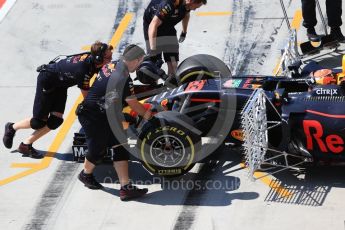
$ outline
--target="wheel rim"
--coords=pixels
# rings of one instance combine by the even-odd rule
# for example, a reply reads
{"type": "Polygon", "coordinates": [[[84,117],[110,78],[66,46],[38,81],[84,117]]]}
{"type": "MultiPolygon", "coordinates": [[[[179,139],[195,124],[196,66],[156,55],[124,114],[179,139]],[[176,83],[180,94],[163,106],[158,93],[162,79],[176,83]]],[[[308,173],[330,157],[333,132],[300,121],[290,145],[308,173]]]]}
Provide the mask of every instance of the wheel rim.
{"type": "Polygon", "coordinates": [[[177,166],[184,160],[185,156],[185,149],[183,143],[177,138],[171,135],[164,135],[157,137],[152,143],[152,144],[150,148],[150,155],[152,159],[157,166],[168,167],[175,167],[177,166]]]}

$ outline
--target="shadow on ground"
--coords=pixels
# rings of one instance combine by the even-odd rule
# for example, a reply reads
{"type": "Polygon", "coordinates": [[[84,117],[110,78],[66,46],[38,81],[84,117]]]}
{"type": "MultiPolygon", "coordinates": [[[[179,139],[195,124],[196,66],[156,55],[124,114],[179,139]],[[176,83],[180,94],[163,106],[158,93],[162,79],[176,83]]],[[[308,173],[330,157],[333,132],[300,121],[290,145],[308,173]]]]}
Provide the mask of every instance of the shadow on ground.
{"type": "Polygon", "coordinates": [[[345,167],[328,167],[317,166],[313,167],[309,167],[299,173],[288,171],[283,172],[273,175],[277,178],[271,182],[271,189],[265,199],[265,201],[272,202],[276,202],[280,203],[289,204],[309,206],[322,206],[333,186],[334,187],[338,187],[345,188],[345,182],[343,176],[345,173],[345,167]],[[287,190],[290,194],[279,194],[275,188],[281,187],[287,190]]]}
{"type": "MultiPolygon", "coordinates": [[[[224,206],[231,205],[232,201],[236,199],[245,200],[250,200],[258,198],[259,194],[255,192],[236,192],[241,184],[240,178],[228,175],[233,171],[242,170],[239,166],[242,157],[237,154],[232,154],[230,149],[220,151],[215,159],[210,159],[202,165],[199,173],[191,173],[175,178],[166,178],[152,175],[145,170],[139,162],[130,162],[130,172],[133,183],[142,187],[155,184],[160,186],[161,190],[152,192],[137,201],[143,203],[161,205],[176,205],[205,206],[224,206]]],[[[107,184],[118,183],[117,177],[112,165],[102,165],[96,169],[95,174],[96,179],[107,184]]],[[[119,190],[114,188],[106,187],[103,191],[119,197],[119,190]]]]}
{"type": "MultiPolygon", "coordinates": [[[[46,156],[51,156],[56,159],[62,161],[66,161],[70,162],[73,161],[73,157],[72,153],[56,153],[48,152],[44,150],[40,150],[36,149],[39,153],[43,155],[43,157],[37,159],[41,159],[46,156]]],[[[18,154],[25,158],[32,158],[31,156],[20,153],[16,149],[9,152],[12,154],[18,154]]],[[[36,159],[38,158],[34,158],[32,159],[36,159]]]]}
{"type": "Polygon", "coordinates": [[[345,50],[341,49],[337,49],[336,52],[330,49],[318,54],[313,56],[307,57],[304,60],[304,62],[307,63],[311,61],[315,61],[318,62],[319,65],[324,67],[327,68],[333,69],[338,68],[336,69],[341,69],[342,63],[342,58],[345,53],[345,50]]]}

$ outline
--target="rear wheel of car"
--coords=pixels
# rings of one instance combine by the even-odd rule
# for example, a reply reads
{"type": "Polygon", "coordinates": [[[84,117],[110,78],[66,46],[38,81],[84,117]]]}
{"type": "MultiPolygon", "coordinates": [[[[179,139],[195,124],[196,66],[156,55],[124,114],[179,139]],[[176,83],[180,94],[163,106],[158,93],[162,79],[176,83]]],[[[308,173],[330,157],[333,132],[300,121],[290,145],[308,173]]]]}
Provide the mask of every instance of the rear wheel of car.
{"type": "Polygon", "coordinates": [[[176,75],[179,80],[179,84],[183,84],[191,82],[197,80],[202,80],[215,78],[220,77],[231,77],[231,73],[229,69],[224,62],[216,57],[210,55],[204,54],[199,54],[190,57],[186,59],[179,65],[177,70],[176,75]]]}
{"type": "Polygon", "coordinates": [[[173,177],[182,175],[186,173],[194,166],[197,155],[200,150],[201,138],[190,129],[193,127],[193,121],[185,115],[175,112],[170,111],[168,112],[162,112],[158,114],[154,120],[145,124],[139,136],[137,147],[139,151],[139,157],[144,167],[150,172],[157,175],[169,177],[173,177]]]}

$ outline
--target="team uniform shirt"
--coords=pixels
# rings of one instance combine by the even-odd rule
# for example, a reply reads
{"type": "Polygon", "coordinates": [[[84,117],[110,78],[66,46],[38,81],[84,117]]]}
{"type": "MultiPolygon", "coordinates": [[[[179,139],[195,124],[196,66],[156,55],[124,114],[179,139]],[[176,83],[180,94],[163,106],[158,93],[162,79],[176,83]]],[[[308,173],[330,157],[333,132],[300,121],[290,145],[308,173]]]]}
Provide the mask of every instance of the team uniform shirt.
{"type": "Polygon", "coordinates": [[[67,89],[72,86],[77,85],[80,89],[85,90],[89,89],[90,80],[93,75],[98,72],[89,54],[85,54],[83,55],[79,55],[71,56],[58,62],[46,65],[39,71],[40,73],[37,78],[36,93],[33,108],[33,117],[40,119],[47,119],[51,112],[55,112],[64,113],[67,97],[67,89]]]}
{"type": "Polygon", "coordinates": [[[164,28],[173,27],[181,21],[189,12],[186,8],[183,0],[152,0],[145,11],[144,16],[144,22],[149,25],[155,15],[156,16],[163,22],[161,26],[158,28],[164,28]]]}
{"type": "MultiPolygon", "coordinates": [[[[121,143],[127,142],[127,137],[122,125],[122,109],[126,104],[125,99],[134,95],[133,83],[129,75],[128,69],[121,59],[118,61],[114,61],[102,67],[87,95],[83,103],[85,110],[78,115],[78,118],[85,132],[88,151],[86,155],[86,159],[95,164],[101,162],[106,152],[106,147],[110,148],[121,143]]],[[[122,146],[117,146],[112,157],[114,161],[118,161],[129,160],[129,152],[122,146]]]]}
{"type": "Polygon", "coordinates": [[[72,86],[77,85],[79,89],[85,90],[89,90],[90,86],[90,80],[94,74],[100,70],[95,68],[91,56],[88,54],[73,56],[63,59],[56,63],[50,64],[46,66],[47,72],[53,73],[45,81],[46,88],[68,88],[72,86]]]}
{"type": "Polygon", "coordinates": [[[162,24],[158,27],[157,31],[156,50],[156,55],[152,56],[152,60],[156,61],[157,60],[161,59],[161,55],[163,52],[164,60],[167,62],[175,61],[179,61],[179,46],[176,32],[175,25],[182,21],[189,12],[186,8],[186,6],[183,0],[152,0],[148,6],[145,11],[143,19],[144,23],[143,24],[144,36],[146,43],[146,48],[148,53],[151,52],[150,48],[148,30],[149,30],[149,26],[153,18],[156,16],[162,21],[162,24]]]}
{"type": "Polygon", "coordinates": [[[94,83],[90,89],[87,96],[84,101],[87,105],[97,105],[104,109],[107,109],[111,106],[116,106],[121,109],[126,106],[127,106],[126,99],[131,97],[135,98],[134,91],[133,82],[130,76],[127,68],[123,61],[119,60],[120,61],[114,61],[108,64],[103,66],[98,75],[94,83]]]}

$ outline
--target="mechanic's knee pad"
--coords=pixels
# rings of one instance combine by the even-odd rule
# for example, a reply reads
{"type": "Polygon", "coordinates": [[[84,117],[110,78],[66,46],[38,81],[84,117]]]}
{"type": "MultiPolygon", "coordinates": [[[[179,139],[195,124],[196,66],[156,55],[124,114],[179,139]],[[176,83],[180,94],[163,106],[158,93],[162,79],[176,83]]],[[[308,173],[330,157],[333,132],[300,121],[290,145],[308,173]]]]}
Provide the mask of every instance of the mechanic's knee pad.
{"type": "Polygon", "coordinates": [[[30,121],[30,125],[32,129],[37,130],[38,130],[46,126],[47,122],[43,120],[36,118],[32,118],[30,121]]]}
{"type": "Polygon", "coordinates": [[[102,163],[105,153],[105,150],[97,154],[95,154],[90,151],[87,152],[85,158],[90,162],[95,165],[98,165],[102,163]]]}
{"type": "Polygon", "coordinates": [[[123,149],[116,151],[116,149],[114,149],[112,157],[113,161],[123,161],[127,160],[125,161],[129,160],[129,154],[127,150],[123,149]]]}
{"type": "Polygon", "coordinates": [[[48,119],[47,122],[47,127],[52,130],[54,130],[58,128],[63,122],[63,118],[55,116],[56,115],[51,114],[48,119]]]}

